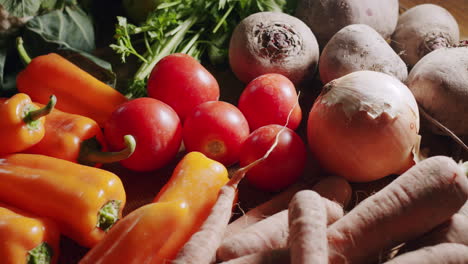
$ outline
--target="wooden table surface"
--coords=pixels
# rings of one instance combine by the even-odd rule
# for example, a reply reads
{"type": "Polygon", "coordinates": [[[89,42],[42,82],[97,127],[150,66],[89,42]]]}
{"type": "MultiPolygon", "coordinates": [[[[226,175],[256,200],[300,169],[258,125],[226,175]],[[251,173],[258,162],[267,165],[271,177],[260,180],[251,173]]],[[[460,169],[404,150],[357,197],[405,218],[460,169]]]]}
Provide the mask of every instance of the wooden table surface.
{"type": "Polygon", "coordinates": [[[445,8],[454,16],[458,23],[460,28],[460,39],[468,39],[468,0],[400,0],[400,9],[407,9],[419,4],[430,3],[439,5],[445,8]]]}

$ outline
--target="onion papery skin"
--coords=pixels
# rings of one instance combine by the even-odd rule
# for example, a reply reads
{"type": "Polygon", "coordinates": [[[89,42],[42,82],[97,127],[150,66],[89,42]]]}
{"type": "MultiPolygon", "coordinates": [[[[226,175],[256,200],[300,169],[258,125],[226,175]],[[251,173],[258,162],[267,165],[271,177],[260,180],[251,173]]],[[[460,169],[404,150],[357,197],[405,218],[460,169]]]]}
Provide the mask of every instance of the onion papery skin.
{"type": "Polygon", "coordinates": [[[325,85],[322,92],[316,100],[309,114],[307,128],[308,143],[313,155],[326,171],[337,174],[353,182],[366,182],[376,180],[392,174],[400,174],[413,165],[413,149],[419,145],[419,114],[417,104],[410,90],[396,78],[383,73],[368,71],[357,71],[339,78],[325,85]]]}

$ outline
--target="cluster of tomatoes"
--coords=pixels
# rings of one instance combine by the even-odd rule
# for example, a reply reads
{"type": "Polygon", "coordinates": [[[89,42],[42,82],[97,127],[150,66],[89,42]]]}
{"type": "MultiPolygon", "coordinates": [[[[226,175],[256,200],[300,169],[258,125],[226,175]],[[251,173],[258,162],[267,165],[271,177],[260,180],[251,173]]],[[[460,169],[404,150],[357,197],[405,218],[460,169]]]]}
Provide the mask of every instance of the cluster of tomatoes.
{"type": "Polygon", "coordinates": [[[287,78],[279,74],[266,74],[258,77],[247,84],[240,97],[237,106],[220,100],[220,89],[218,83],[211,73],[193,58],[185,54],[172,54],[159,61],[152,71],[147,86],[148,97],[137,98],[124,103],[116,109],[104,127],[104,132],[112,148],[120,150],[123,146],[122,136],[130,134],[135,137],[137,144],[134,154],[129,158],[121,162],[123,166],[136,171],[148,171],[161,168],[171,161],[183,145],[186,151],[198,151],[226,166],[237,164],[244,166],[264,156],[276,140],[277,134],[281,130],[276,146],[266,160],[255,167],[246,175],[248,181],[257,188],[267,191],[278,191],[293,183],[300,177],[306,163],[306,148],[304,142],[295,132],[301,121],[302,114],[294,84],[287,78]]]}

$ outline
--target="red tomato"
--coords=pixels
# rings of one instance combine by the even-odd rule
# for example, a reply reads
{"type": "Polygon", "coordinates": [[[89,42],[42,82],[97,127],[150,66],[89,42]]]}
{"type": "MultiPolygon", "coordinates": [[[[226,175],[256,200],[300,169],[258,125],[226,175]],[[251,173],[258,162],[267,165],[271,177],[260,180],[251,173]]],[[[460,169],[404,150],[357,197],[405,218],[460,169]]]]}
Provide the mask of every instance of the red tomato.
{"type": "Polygon", "coordinates": [[[219,86],[216,80],[211,73],[206,70],[199,62],[189,55],[177,53],[169,55],[160,60],[153,69],[148,80],[147,90],[149,97],[161,100],[171,106],[177,113],[182,122],[185,118],[194,107],[206,101],[214,101],[219,99],[220,93],[219,86]]]}
{"type": "MultiPolygon", "coordinates": [[[[270,154],[267,159],[252,168],[246,175],[247,180],[256,188],[266,191],[278,191],[287,187],[297,181],[303,172],[306,160],[306,148],[304,143],[300,137],[291,129],[285,128],[279,136],[278,144],[270,154]]],[[[278,133],[282,128],[282,126],[273,124],[261,127],[251,133],[242,146],[240,153],[240,166],[243,167],[264,156],[273,144],[278,133]]]]}
{"type": "Polygon", "coordinates": [[[227,166],[231,165],[239,160],[239,153],[241,145],[249,134],[249,127],[247,121],[239,109],[233,105],[222,101],[211,101],[199,105],[187,117],[183,126],[183,139],[185,146],[188,151],[197,151],[201,152],[210,158],[218,161],[227,166]]]}
{"type": "Polygon", "coordinates": [[[302,117],[302,112],[298,102],[298,98],[294,84],[286,77],[280,74],[272,73],[262,75],[256,78],[249,83],[241,94],[238,104],[239,108],[245,116],[252,131],[262,126],[272,124],[278,124],[282,126],[286,124],[287,118],[291,110],[294,108],[289,120],[287,127],[295,130],[301,121],[302,117]]]}
{"type": "Polygon", "coordinates": [[[104,127],[104,134],[112,150],[121,150],[124,147],[123,136],[129,134],[133,135],[136,141],[136,145],[135,152],[128,158],[120,162],[125,167],[137,171],[149,171],[161,168],[173,159],[177,153],[180,147],[182,139],[182,127],[179,118],[173,109],[166,104],[158,100],[151,98],[138,98],[122,104],[114,111],[104,127]]]}

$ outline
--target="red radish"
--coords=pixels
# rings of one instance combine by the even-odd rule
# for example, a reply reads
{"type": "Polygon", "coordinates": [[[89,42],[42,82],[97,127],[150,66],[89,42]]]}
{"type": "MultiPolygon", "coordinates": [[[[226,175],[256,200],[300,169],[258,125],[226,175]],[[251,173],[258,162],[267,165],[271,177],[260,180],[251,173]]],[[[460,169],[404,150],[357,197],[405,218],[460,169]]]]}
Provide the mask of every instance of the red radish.
{"type": "Polygon", "coordinates": [[[197,151],[201,152],[210,158],[222,163],[227,166],[234,164],[239,160],[239,153],[242,145],[249,135],[250,130],[247,121],[241,111],[236,107],[229,103],[221,101],[209,101],[201,104],[195,107],[187,117],[183,125],[183,140],[187,151],[197,151]]]}
{"type": "Polygon", "coordinates": [[[177,53],[166,56],[159,61],[152,70],[148,80],[147,88],[148,96],[163,101],[174,109],[182,121],[186,119],[185,118],[194,107],[204,102],[211,101],[219,99],[220,93],[218,82],[211,73],[206,70],[195,58],[185,54],[177,53]]]}
{"type": "Polygon", "coordinates": [[[271,73],[259,76],[250,82],[242,92],[238,104],[239,108],[245,116],[252,131],[264,125],[274,124],[283,125],[287,123],[287,127],[294,130],[298,127],[302,117],[302,112],[298,103],[297,105],[298,98],[294,84],[287,78],[280,74],[271,73]],[[292,114],[290,109],[293,109],[292,114]]]}
{"type": "Polygon", "coordinates": [[[279,135],[279,140],[277,145],[267,159],[250,170],[246,175],[248,182],[259,189],[267,191],[279,191],[289,186],[297,181],[304,170],[306,158],[306,148],[301,138],[291,129],[277,125],[268,125],[259,128],[252,132],[242,145],[240,153],[240,165],[244,166],[263,156],[273,143],[278,133],[282,131],[279,135]]]}
{"type": "Polygon", "coordinates": [[[321,196],[315,192],[306,190],[297,193],[292,199],[289,205],[289,239],[291,260],[291,264],[328,264],[327,217],[327,213],[321,196]]]}
{"type": "Polygon", "coordinates": [[[404,242],[417,238],[447,220],[461,208],[468,198],[468,185],[467,172],[458,164],[450,158],[443,156],[435,156],[422,161],[414,166],[380,191],[359,204],[347,214],[328,228],[329,251],[330,253],[329,262],[334,264],[347,263],[372,263],[383,250],[388,250],[404,242]]]}
{"type": "Polygon", "coordinates": [[[112,150],[120,150],[124,148],[124,136],[130,134],[135,138],[136,146],[134,153],[128,158],[119,162],[126,168],[137,171],[149,171],[158,169],[169,163],[176,155],[180,147],[182,139],[182,128],[179,118],[174,110],[166,104],[156,99],[144,97],[128,101],[124,103],[115,109],[110,118],[105,124],[104,129],[104,134],[107,142],[112,150]]]}
{"type": "Polygon", "coordinates": [[[414,164],[413,157],[413,151],[417,151],[419,142],[419,115],[418,108],[415,98],[407,87],[397,79],[384,73],[369,71],[357,71],[336,79],[324,86],[322,92],[315,102],[309,114],[307,130],[308,142],[314,156],[325,169],[350,181],[364,182],[376,180],[392,174],[402,173],[414,164]]]}

